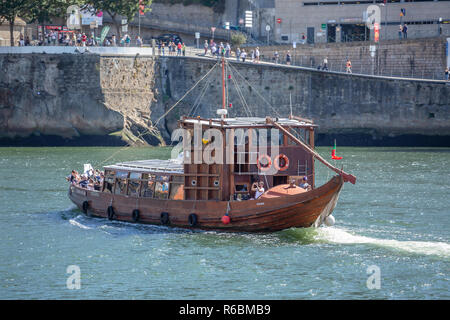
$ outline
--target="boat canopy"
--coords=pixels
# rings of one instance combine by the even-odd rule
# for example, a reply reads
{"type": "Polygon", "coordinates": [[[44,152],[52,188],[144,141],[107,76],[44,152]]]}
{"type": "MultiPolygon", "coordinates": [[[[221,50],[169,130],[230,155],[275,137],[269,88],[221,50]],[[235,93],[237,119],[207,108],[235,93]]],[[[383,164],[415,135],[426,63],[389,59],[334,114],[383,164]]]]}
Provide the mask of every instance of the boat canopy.
{"type": "MultiPolygon", "coordinates": [[[[247,127],[263,127],[272,126],[272,124],[268,123],[266,118],[260,117],[240,117],[219,119],[217,118],[212,119],[194,118],[183,117],[181,120],[182,123],[191,124],[195,124],[200,122],[203,125],[208,126],[212,126],[228,128],[247,127]]],[[[280,125],[290,127],[317,127],[312,120],[300,118],[294,117],[296,118],[277,118],[276,120],[280,125]]]]}
{"type": "Polygon", "coordinates": [[[183,164],[176,160],[158,160],[154,159],[152,160],[142,160],[126,162],[118,163],[113,165],[105,166],[105,170],[131,171],[155,173],[164,173],[179,174],[183,174],[183,164]]]}

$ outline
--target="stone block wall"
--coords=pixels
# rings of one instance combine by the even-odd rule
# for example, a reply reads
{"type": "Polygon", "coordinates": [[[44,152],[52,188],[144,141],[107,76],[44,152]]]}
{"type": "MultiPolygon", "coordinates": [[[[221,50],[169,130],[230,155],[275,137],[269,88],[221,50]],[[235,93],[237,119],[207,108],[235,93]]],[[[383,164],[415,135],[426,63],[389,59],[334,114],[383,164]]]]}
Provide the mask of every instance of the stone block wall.
{"type": "Polygon", "coordinates": [[[443,79],[446,62],[446,42],[445,38],[431,38],[429,39],[399,40],[393,40],[381,42],[377,45],[376,55],[373,59],[370,54],[370,46],[376,44],[371,42],[336,43],[330,44],[317,44],[313,46],[306,44],[298,44],[295,50],[290,46],[279,46],[261,47],[260,50],[265,59],[270,60],[273,56],[273,52],[278,51],[283,60],[288,50],[293,56],[293,64],[298,65],[315,68],[323,63],[323,59],[328,56],[329,68],[333,71],[345,71],[345,64],[348,57],[351,60],[354,73],[372,74],[372,70],[375,75],[397,76],[400,77],[405,76],[410,77],[434,79],[443,79]]]}

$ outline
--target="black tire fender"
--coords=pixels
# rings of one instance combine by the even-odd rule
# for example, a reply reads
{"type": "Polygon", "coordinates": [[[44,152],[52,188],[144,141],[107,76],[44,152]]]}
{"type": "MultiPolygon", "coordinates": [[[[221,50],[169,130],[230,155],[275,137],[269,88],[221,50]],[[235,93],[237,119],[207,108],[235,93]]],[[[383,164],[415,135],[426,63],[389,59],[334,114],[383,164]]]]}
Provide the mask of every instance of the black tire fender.
{"type": "Polygon", "coordinates": [[[166,212],[162,212],[160,216],[160,221],[162,225],[166,225],[170,224],[169,214],[166,212]]]}
{"type": "Polygon", "coordinates": [[[190,226],[192,227],[196,226],[198,222],[198,218],[196,214],[194,213],[193,213],[189,215],[188,220],[190,226]]]}
{"type": "Polygon", "coordinates": [[[87,211],[89,207],[89,203],[88,201],[84,201],[82,205],[82,209],[83,213],[87,214],[87,211]]]}
{"type": "Polygon", "coordinates": [[[113,220],[115,214],[114,209],[112,206],[109,206],[107,209],[107,215],[109,220],[113,220]]]}
{"type": "Polygon", "coordinates": [[[138,209],[134,209],[136,210],[133,210],[132,215],[133,222],[138,222],[140,217],[140,211],[138,209]]]}

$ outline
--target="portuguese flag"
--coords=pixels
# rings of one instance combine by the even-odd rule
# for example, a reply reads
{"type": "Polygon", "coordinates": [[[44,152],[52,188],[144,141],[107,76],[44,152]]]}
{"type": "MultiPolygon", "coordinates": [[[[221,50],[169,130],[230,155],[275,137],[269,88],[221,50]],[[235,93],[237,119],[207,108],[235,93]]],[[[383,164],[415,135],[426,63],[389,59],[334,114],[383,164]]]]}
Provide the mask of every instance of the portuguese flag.
{"type": "Polygon", "coordinates": [[[332,149],[332,153],[331,158],[334,160],[340,160],[343,158],[341,157],[336,156],[336,139],[334,142],[334,148],[332,149]]]}

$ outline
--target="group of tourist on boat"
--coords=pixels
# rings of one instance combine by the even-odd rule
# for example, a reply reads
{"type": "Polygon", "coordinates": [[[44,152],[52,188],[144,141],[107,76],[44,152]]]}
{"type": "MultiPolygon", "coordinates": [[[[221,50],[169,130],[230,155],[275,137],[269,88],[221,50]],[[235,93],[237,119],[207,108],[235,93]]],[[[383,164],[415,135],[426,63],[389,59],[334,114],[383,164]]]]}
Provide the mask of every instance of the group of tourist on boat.
{"type": "Polygon", "coordinates": [[[71,183],[71,184],[78,185],[83,188],[90,190],[95,190],[100,191],[103,184],[104,178],[104,172],[97,169],[94,170],[91,166],[81,174],[77,170],[72,170],[70,175],[65,179],[71,183]]]}

